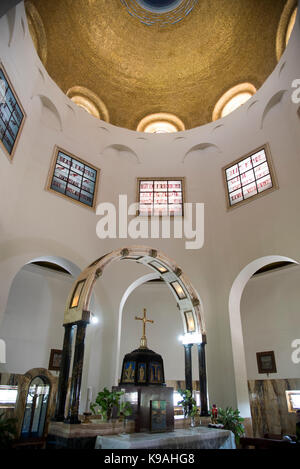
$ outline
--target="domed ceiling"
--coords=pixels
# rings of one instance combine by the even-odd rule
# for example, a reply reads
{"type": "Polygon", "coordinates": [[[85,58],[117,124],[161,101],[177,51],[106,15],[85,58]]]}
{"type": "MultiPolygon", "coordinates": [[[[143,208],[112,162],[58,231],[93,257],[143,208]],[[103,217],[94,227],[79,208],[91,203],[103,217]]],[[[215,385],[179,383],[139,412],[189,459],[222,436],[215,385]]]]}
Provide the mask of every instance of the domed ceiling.
{"type": "Polygon", "coordinates": [[[276,66],[276,34],[286,0],[86,0],[31,0],[30,4],[35,13],[31,17],[36,30],[34,40],[36,47],[39,34],[38,28],[43,29],[44,45],[47,49],[45,65],[49,74],[64,93],[76,86],[86,88],[99,97],[108,109],[110,122],[115,125],[135,130],[140,120],[149,114],[162,112],[171,113],[179,117],[187,129],[211,122],[214,105],[228,89],[240,83],[251,82],[258,90],[276,66]],[[145,18],[157,18],[153,23],[145,24],[145,18]]]}

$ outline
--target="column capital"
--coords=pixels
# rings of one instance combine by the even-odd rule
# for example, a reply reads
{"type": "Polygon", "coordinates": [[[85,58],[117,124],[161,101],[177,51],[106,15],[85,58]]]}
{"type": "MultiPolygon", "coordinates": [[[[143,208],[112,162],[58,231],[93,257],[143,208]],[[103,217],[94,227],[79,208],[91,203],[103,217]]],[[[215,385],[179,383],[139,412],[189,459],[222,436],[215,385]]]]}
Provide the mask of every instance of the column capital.
{"type": "Polygon", "coordinates": [[[187,344],[183,344],[184,348],[188,348],[186,349],[190,348],[191,349],[194,344],[193,343],[189,343],[187,344]]]}

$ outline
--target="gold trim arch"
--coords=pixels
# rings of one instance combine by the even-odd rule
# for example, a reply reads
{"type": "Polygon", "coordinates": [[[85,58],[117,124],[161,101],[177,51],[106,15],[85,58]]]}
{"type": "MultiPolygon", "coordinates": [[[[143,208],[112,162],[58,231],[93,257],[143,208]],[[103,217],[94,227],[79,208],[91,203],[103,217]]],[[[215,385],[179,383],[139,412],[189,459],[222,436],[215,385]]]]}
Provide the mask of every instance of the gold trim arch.
{"type": "Polygon", "coordinates": [[[146,246],[130,246],[113,251],[101,257],[83,270],[73,285],[67,301],[64,317],[64,325],[69,324],[75,324],[81,321],[90,322],[91,314],[89,310],[91,297],[94,285],[97,279],[103,275],[104,269],[114,261],[124,260],[133,261],[146,265],[153,271],[159,274],[160,278],[165,282],[172,292],[177,302],[177,306],[181,314],[185,333],[197,334],[201,334],[203,342],[206,342],[206,331],[203,317],[201,301],[199,296],[187,277],[174,261],[161,252],[146,246]],[[191,310],[194,319],[195,329],[192,333],[188,330],[184,313],[191,310]],[[178,286],[180,295],[175,291],[178,286]]]}

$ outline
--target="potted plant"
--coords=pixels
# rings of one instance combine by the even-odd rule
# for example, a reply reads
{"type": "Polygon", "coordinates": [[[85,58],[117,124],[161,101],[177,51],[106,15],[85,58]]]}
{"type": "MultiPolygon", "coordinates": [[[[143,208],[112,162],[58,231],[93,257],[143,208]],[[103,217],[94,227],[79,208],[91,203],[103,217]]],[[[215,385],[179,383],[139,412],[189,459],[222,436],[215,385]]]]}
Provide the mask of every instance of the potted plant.
{"type": "Polygon", "coordinates": [[[191,427],[195,427],[196,425],[196,418],[199,414],[198,411],[198,407],[195,405],[193,405],[191,411],[190,410],[191,423],[191,427]]]}
{"type": "Polygon", "coordinates": [[[238,409],[234,410],[230,407],[226,407],[226,409],[218,408],[218,413],[217,422],[223,425],[223,428],[232,431],[235,437],[236,444],[239,444],[240,437],[244,435],[245,429],[243,424],[244,418],[240,417],[240,412],[238,409]]]}
{"type": "Polygon", "coordinates": [[[0,415],[0,449],[5,449],[10,448],[12,443],[15,438],[16,440],[17,432],[16,425],[17,419],[8,417],[3,413],[1,414],[0,415]]]}
{"type": "Polygon", "coordinates": [[[182,396],[182,400],[178,402],[178,405],[181,405],[183,408],[184,418],[191,416],[191,411],[192,413],[193,406],[196,406],[196,402],[194,398],[192,397],[192,393],[189,389],[184,390],[178,389],[178,393],[182,396]]]}
{"type": "Polygon", "coordinates": [[[100,391],[97,396],[94,403],[90,403],[90,409],[94,415],[100,414],[103,420],[107,422],[111,420],[113,408],[116,407],[119,415],[119,405],[120,397],[125,393],[122,391],[110,391],[106,388],[104,388],[103,391],[100,391]]]}
{"type": "Polygon", "coordinates": [[[124,401],[120,403],[119,410],[119,414],[123,422],[123,434],[127,433],[126,432],[126,425],[127,417],[129,417],[132,413],[132,409],[131,405],[128,401],[124,401]]]}

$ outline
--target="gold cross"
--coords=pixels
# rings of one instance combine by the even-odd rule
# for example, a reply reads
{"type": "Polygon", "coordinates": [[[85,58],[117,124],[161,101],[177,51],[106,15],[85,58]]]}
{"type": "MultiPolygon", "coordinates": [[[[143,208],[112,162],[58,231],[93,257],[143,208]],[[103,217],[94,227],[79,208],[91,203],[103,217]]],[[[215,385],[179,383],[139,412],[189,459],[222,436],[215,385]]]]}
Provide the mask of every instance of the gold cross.
{"type": "Polygon", "coordinates": [[[145,332],[146,328],[146,324],[147,322],[152,323],[154,323],[154,321],[146,318],[146,309],[144,308],[143,312],[143,316],[142,318],[135,316],[135,320],[139,320],[143,321],[143,333],[142,337],[140,341],[140,348],[147,348],[147,340],[145,332]]]}

